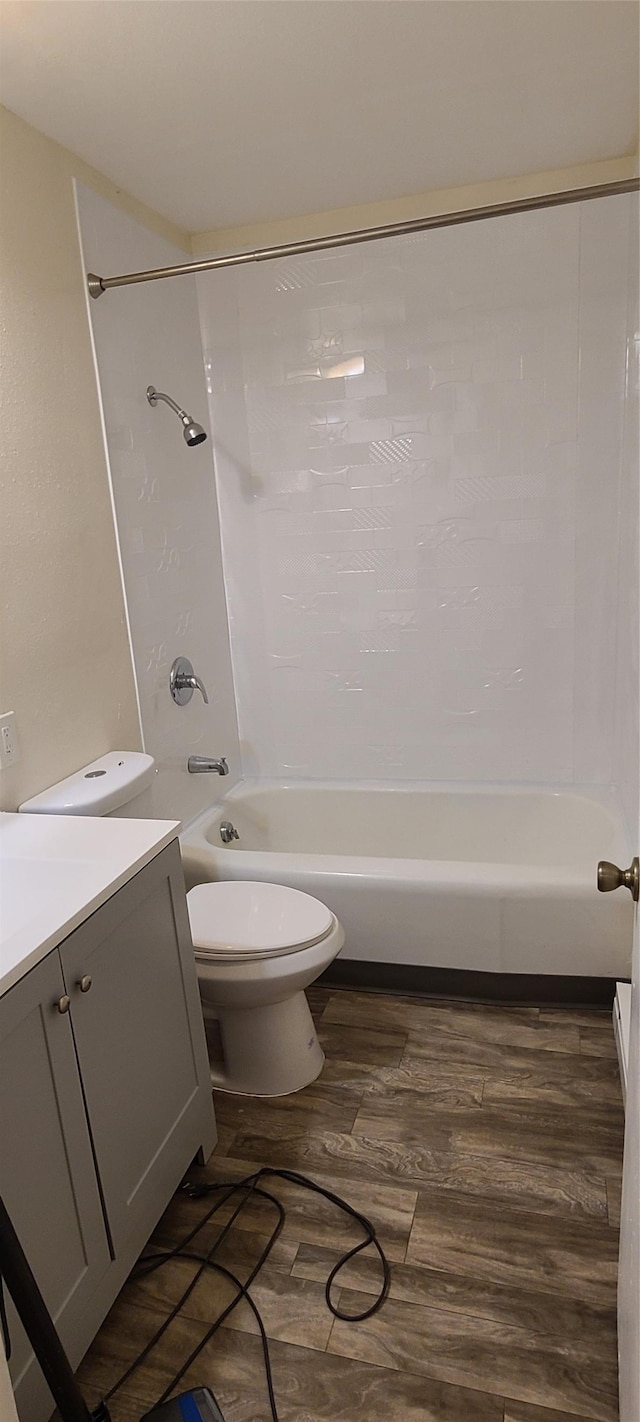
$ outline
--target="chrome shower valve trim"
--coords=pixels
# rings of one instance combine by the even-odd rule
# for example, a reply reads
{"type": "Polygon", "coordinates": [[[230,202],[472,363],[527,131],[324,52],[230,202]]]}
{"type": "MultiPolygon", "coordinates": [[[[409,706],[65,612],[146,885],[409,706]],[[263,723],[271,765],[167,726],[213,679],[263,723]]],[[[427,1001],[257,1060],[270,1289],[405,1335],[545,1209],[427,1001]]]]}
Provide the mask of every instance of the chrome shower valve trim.
{"type": "Polygon", "coordinates": [[[171,668],[169,682],[170,693],[175,703],[180,706],[189,704],[195,690],[199,690],[206,705],[209,700],[206,688],[203,682],[194,672],[193,666],[188,658],[181,656],[176,658],[171,668]]]}

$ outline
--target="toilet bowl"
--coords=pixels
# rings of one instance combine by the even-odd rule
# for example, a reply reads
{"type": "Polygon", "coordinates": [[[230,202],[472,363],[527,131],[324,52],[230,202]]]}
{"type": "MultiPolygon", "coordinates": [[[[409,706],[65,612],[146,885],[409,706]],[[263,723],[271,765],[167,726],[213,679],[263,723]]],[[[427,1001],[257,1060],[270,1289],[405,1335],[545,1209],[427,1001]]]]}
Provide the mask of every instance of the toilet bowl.
{"type": "Polygon", "coordinates": [[[330,910],[315,897],[287,887],[264,882],[226,881],[198,885],[186,895],[205,1022],[218,1024],[223,1063],[211,1065],[212,1084],[226,1091],[259,1096],[285,1095],[303,1088],[319,1076],[324,1060],[304,991],[336,957],[344,943],[344,930],[330,910]]]}

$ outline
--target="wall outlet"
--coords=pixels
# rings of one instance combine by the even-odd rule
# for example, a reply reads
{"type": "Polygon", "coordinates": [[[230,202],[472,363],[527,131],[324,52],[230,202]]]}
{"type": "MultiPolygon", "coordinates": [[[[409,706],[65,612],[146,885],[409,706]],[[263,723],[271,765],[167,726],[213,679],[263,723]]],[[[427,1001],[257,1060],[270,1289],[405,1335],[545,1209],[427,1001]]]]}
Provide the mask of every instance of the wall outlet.
{"type": "Polygon", "coordinates": [[[19,749],[15,713],[9,712],[0,714],[0,770],[3,770],[16,763],[19,759],[19,749]]]}

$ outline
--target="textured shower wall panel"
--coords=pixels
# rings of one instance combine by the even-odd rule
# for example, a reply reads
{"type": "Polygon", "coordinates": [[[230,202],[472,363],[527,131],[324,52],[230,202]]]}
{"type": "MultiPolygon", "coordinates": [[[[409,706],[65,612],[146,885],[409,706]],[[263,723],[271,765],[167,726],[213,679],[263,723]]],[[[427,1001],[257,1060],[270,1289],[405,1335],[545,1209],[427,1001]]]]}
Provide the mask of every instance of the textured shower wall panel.
{"type": "MultiPolygon", "coordinates": [[[[616,778],[615,735],[615,710],[618,570],[618,542],[623,500],[621,470],[625,398],[631,197],[584,204],[580,250],[579,418],[577,432],[579,495],[576,510],[576,620],[575,673],[574,770],[577,781],[607,782],[616,778]],[[626,221],[614,221],[615,214],[625,214],[626,221]]],[[[630,595],[621,585],[622,598],[630,595]]]]}
{"type": "Polygon", "coordinates": [[[321,777],[558,781],[611,779],[614,675],[608,630],[617,612],[617,509],[624,372],[628,198],[547,210],[198,278],[211,398],[232,645],[245,764],[257,773],[321,777]]]}
{"type": "MultiPolygon", "coordinates": [[[[151,409],[144,393],[149,383],[168,393],[208,427],[199,320],[194,278],[114,290],[90,307],[116,519],[145,748],[157,759],[159,771],[152,793],[134,802],[133,813],[191,819],[233,781],[187,774],[188,754],[228,755],[232,776],[239,777],[240,761],[223,578],[211,441],[188,449],[178,419],[164,404],[151,409]],[[188,655],[208,688],[209,705],[196,693],[187,707],[177,707],[169,694],[169,668],[177,655],[188,655]]],[[[89,270],[108,273],[133,270],[187,260],[184,255],[87,188],[78,187],[78,205],[85,260],[89,270]]]]}

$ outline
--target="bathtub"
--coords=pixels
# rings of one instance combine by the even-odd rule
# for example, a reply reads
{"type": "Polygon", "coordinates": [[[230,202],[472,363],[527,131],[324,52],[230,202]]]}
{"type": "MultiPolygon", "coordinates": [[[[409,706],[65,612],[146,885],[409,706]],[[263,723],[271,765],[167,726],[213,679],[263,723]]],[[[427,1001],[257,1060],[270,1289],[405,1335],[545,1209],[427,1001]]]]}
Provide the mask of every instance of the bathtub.
{"type": "Polygon", "coordinates": [[[524,983],[542,977],[560,990],[561,980],[584,981],[588,989],[567,994],[577,1000],[599,1000],[595,980],[629,977],[632,933],[632,900],[625,889],[603,896],[596,890],[596,867],[600,857],[627,866],[629,850],[614,792],[532,788],[300,783],[244,781],[190,826],[181,837],[187,884],[222,879],[272,880],[306,891],[324,901],[342,922],[347,940],[337,967],[345,981],[389,987],[446,989],[454,982],[476,984],[487,974],[481,995],[526,999],[524,983]],[[240,837],[226,846],[221,840],[220,825],[230,819],[240,837]]]}

